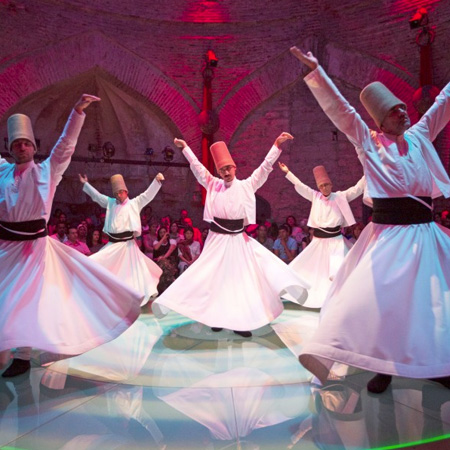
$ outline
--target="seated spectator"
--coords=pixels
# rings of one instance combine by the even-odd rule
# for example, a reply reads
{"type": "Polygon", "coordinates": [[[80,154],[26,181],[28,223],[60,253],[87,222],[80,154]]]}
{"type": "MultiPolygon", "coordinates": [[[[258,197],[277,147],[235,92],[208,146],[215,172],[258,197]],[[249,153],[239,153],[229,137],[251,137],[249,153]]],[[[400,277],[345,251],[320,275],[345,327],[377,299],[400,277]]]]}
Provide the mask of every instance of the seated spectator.
{"type": "Polygon", "coordinates": [[[152,259],[153,259],[153,244],[158,238],[157,232],[158,230],[158,224],[155,220],[150,223],[149,231],[142,236],[142,250],[146,256],[152,259]]]}
{"type": "Polygon", "coordinates": [[[102,242],[101,237],[101,230],[97,229],[95,229],[89,233],[88,234],[87,243],[89,248],[91,252],[91,254],[93,254],[99,251],[99,250],[106,244],[102,242]]]}
{"type": "Polygon", "coordinates": [[[175,240],[177,244],[183,239],[183,237],[179,232],[179,226],[177,222],[173,222],[170,227],[170,231],[169,235],[170,239],[171,239],[175,240]]]}
{"type": "Polygon", "coordinates": [[[200,243],[193,240],[194,233],[192,228],[186,227],[184,231],[184,240],[181,240],[178,245],[178,253],[180,261],[178,267],[181,275],[182,271],[183,272],[197,260],[201,252],[200,243]]]}
{"type": "Polygon", "coordinates": [[[180,217],[178,221],[179,227],[184,230],[184,229],[187,225],[185,223],[185,219],[188,218],[188,212],[186,209],[182,209],[180,212],[180,217]]]}
{"type": "Polygon", "coordinates": [[[314,229],[310,227],[306,227],[307,232],[305,236],[302,240],[301,245],[301,250],[304,250],[311,242],[314,236],[314,229]]]}
{"type": "Polygon", "coordinates": [[[73,226],[69,227],[68,239],[65,243],[65,245],[67,245],[72,248],[82,253],[87,256],[88,256],[92,253],[91,252],[88,247],[85,243],[79,241],[78,238],[77,228],[73,226]]]}
{"type": "Polygon", "coordinates": [[[267,235],[267,227],[264,225],[259,225],[257,229],[257,235],[256,240],[270,251],[273,251],[274,241],[270,238],[267,235]]]}
{"type": "Polygon", "coordinates": [[[194,241],[201,242],[202,240],[202,235],[199,229],[193,226],[193,223],[191,218],[187,217],[184,219],[185,227],[185,228],[188,227],[192,228],[194,233],[194,238],[193,236],[194,241]]]}
{"type": "Polygon", "coordinates": [[[279,229],[279,238],[275,242],[273,248],[274,253],[281,259],[286,263],[290,263],[297,255],[297,250],[298,246],[296,241],[290,235],[290,229],[288,225],[284,223],[279,229]]]}
{"type": "Polygon", "coordinates": [[[272,239],[272,240],[276,240],[278,238],[279,232],[279,228],[277,223],[275,222],[274,222],[268,227],[267,232],[268,237],[272,239]]]}
{"type": "Polygon", "coordinates": [[[249,236],[253,238],[256,238],[258,226],[258,224],[250,224],[246,226],[245,233],[249,236]]]}
{"type": "Polygon", "coordinates": [[[176,251],[177,244],[174,240],[170,239],[169,234],[164,226],[161,226],[158,231],[158,235],[157,239],[153,243],[153,260],[158,263],[162,260],[167,259],[176,267],[178,266],[178,255],[176,251]]]}
{"type": "Polygon", "coordinates": [[[291,229],[291,234],[290,236],[295,239],[297,243],[300,243],[304,236],[302,229],[302,228],[297,225],[296,218],[292,215],[291,215],[286,218],[286,222],[285,223],[289,225],[291,229]]]}
{"type": "Polygon", "coordinates": [[[209,227],[203,227],[201,231],[201,247],[202,251],[204,246],[209,233],[209,227]]]}
{"type": "Polygon", "coordinates": [[[169,215],[167,215],[161,218],[161,224],[166,230],[170,230],[170,226],[172,222],[171,216],[169,215]]]}
{"type": "Polygon", "coordinates": [[[56,226],[59,221],[59,216],[62,212],[62,210],[61,209],[57,208],[54,212],[49,221],[48,222],[48,232],[51,236],[52,235],[55,233],[56,233],[56,226]]]}
{"type": "Polygon", "coordinates": [[[66,224],[62,222],[61,222],[56,225],[56,233],[51,235],[50,237],[54,239],[56,239],[63,243],[65,243],[68,239],[66,232],[66,224]]]}
{"type": "Polygon", "coordinates": [[[87,226],[85,221],[82,221],[77,227],[78,240],[83,243],[87,244],[87,226]]]}

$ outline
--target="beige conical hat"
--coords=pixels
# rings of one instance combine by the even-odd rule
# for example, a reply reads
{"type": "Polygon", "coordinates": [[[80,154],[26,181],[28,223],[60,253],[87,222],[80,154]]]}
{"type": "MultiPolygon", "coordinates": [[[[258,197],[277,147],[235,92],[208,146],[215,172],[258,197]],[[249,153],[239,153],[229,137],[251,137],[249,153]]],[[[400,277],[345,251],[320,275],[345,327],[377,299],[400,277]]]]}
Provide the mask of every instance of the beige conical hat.
{"type": "Polygon", "coordinates": [[[404,105],[406,108],[406,104],[397,97],[381,82],[373,82],[368,85],[361,91],[360,98],[363,105],[380,129],[383,121],[390,110],[397,105],[404,105]]]}
{"type": "Polygon", "coordinates": [[[222,141],[218,141],[211,145],[210,149],[216,168],[218,171],[223,167],[230,165],[237,167],[231,156],[228,149],[226,144],[222,141]]]}
{"type": "Polygon", "coordinates": [[[113,194],[114,196],[118,191],[123,190],[124,190],[128,192],[125,182],[122,175],[120,174],[116,174],[112,176],[111,176],[110,180],[113,194]]]}
{"type": "Polygon", "coordinates": [[[331,180],[328,175],[328,174],[324,166],[317,166],[313,168],[313,175],[314,175],[317,186],[319,186],[322,184],[326,183],[330,183],[331,185],[331,180]]]}
{"type": "Polygon", "coordinates": [[[11,152],[11,146],[14,141],[18,139],[26,139],[31,141],[36,151],[37,149],[32,126],[31,121],[29,117],[23,114],[14,114],[8,118],[7,124],[8,140],[8,147],[11,152]]]}

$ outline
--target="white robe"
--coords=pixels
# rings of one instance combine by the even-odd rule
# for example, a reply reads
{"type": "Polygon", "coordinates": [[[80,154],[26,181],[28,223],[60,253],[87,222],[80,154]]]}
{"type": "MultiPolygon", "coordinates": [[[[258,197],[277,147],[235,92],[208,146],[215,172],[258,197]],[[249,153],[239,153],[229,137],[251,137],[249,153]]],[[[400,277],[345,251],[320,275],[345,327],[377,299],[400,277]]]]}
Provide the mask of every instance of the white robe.
{"type": "MultiPolygon", "coordinates": [[[[344,236],[340,235],[330,238],[324,238],[314,237],[311,242],[290,264],[293,270],[311,283],[311,287],[308,291],[308,297],[303,306],[311,308],[321,308],[324,302],[332,281],[352,245],[344,236]]],[[[361,178],[356,185],[344,191],[333,192],[328,197],[302,183],[291,171],[285,177],[293,183],[298,194],[312,202],[312,205],[308,221],[308,226],[314,228],[329,228],[350,226],[356,222],[348,203],[363,193],[365,184],[365,177],[361,178]]]]}
{"type": "MultiPolygon", "coordinates": [[[[157,286],[163,270],[140,250],[135,239],[114,243],[110,242],[90,257],[117,276],[121,281],[125,282],[144,296],[141,306],[145,305],[157,292],[157,286]]],[[[99,193],[93,186],[86,182],[83,187],[83,191],[102,207],[106,209],[105,224],[103,230],[107,233],[121,233],[127,231],[133,231],[135,237],[141,236],[141,227],[140,212],[155,196],[161,187],[161,183],[155,179],[143,193],[132,199],[127,198],[121,205],[115,199],[99,193]]]]}
{"type": "MultiPolygon", "coordinates": [[[[209,232],[203,251],[198,260],[194,262],[191,269],[183,273],[152,305],[153,311],[160,317],[167,313],[170,309],[211,327],[218,327],[241,331],[257,329],[269,323],[281,314],[283,306],[279,296],[287,291],[300,303],[306,300],[308,283],[298,276],[283,262],[258,242],[243,233],[231,235],[209,232]]],[[[256,204],[254,192],[266,181],[281,150],[273,146],[261,166],[248,178],[244,180],[234,179],[231,183],[227,183],[209,173],[188,147],[182,151],[190,163],[191,169],[199,182],[207,191],[204,215],[204,220],[210,222],[216,217],[226,219],[244,219],[244,223],[254,223],[256,204]]]]}
{"type": "MultiPolygon", "coordinates": [[[[300,362],[324,382],[334,361],[376,372],[415,378],[430,378],[450,375],[450,237],[450,231],[432,222],[412,225],[387,225],[372,223],[365,228],[336,276],[324,305],[318,330],[312,340],[303,347],[300,362]]],[[[450,119],[450,83],[445,87],[434,104],[421,119],[404,134],[408,147],[407,155],[401,156],[395,143],[380,133],[370,130],[353,108],[344,99],[322,69],[318,68],[306,77],[306,81],[322,108],[339,129],[345,133],[354,145],[364,168],[369,196],[385,198],[396,197],[450,195],[450,182],[431,142],[450,119]]]]}
{"type": "MultiPolygon", "coordinates": [[[[84,352],[115,338],[128,328],[139,315],[141,296],[118,281],[107,271],[77,251],[48,236],[28,241],[12,241],[0,240],[0,350],[7,350],[16,347],[34,347],[56,353],[71,355],[84,352]]],[[[0,220],[10,222],[35,220],[43,218],[48,221],[56,188],[70,162],[85,116],[73,111],[62,135],[48,158],[38,165],[32,161],[21,175],[15,174],[15,166],[0,158],[0,220]]]]}

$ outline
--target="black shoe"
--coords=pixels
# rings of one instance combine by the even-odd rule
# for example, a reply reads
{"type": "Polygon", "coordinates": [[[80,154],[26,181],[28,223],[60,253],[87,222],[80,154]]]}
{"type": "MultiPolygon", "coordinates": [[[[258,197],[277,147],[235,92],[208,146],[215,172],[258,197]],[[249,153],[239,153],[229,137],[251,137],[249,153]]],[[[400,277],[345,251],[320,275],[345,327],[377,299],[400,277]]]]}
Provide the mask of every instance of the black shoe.
{"type": "Polygon", "coordinates": [[[234,330],[233,332],[236,334],[237,334],[245,338],[247,338],[252,337],[252,333],[249,331],[238,331],[234,330]]]}
{"type": "Polygon", "coordinates": [[[384,392],[389,386],[392,380],[392,375],[378,374],[370,380],[367,384],[367,390],[372,393],[379,394],[384,392]]]}
{"type": "Polygon", "coordinates": [[[2,377],[9,378],[21,375],[29,371],[31,366],[31,365],[29,360],[25,360],[19,359],[14,358],[10,366],[6,369],[2,375],[2,377]]]}
{"type": "Polygon", "coordinates": [[[223,328],[215,327],[211,327],[211,330],[214,332],[219,332],[223,330],[223,328]]]}

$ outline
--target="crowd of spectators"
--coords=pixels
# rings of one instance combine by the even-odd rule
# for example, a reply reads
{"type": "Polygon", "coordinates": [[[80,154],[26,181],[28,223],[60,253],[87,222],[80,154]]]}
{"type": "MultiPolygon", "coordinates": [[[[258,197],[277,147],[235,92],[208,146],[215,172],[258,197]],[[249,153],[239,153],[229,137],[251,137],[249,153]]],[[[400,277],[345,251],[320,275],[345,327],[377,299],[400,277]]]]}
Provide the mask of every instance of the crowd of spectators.
{"type": "MultiPolygon", "coordinates": [[[[141,250],[164,270],[157,290],[162,293],[176,278],[193,264],[200,255],[209,232],[209,227],[205,226],[200,229],[195,227],[186,209],[181,210],[179,218],[175,220],[167,215],[159,219],[154,215],[151,207],[147,206],[141,213],[142,233],[136,240],[141,250]]],[[[67,214],[59,208],[55,210],[48,224],[50,236],[88,256],[99,251],[108,241],[108,236],[102,231],[106,213],[96,205],[92,215],[84,215],[77,212],[75,205],[71,205],[67,214]]],[[[313,237],[313,230],[307,226],[307,219],[303,219],[298,222],[294,216],[290,215],[282,222],[261,219],[258,224],[249,225],[246,230],[247,234],[254,238],[262,245],[288,264],[310,243],[313,237]]],[[[343,235],[353,243],[358,239],[364,227],[364,223],[358,222],[352,226],[343,229],[343,235]]],[[[448,210],[434,214],[434,220],[445,227],[450,228],[450,215],[448,210]]]]}

